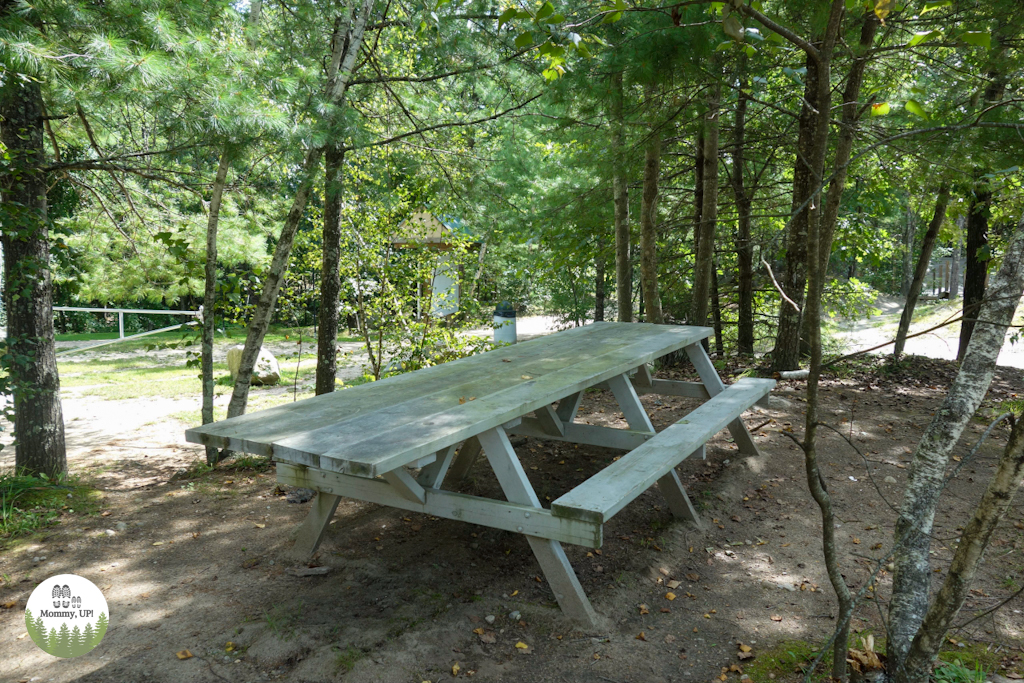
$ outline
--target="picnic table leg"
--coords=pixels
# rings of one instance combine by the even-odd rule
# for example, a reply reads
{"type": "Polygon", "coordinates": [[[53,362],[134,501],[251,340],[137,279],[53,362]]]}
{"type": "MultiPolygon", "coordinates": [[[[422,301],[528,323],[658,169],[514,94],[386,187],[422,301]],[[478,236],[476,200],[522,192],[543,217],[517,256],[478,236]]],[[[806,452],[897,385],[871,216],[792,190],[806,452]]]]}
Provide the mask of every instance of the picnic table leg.
{"type": "MultiPolygon", "coordinates": [[[[685,347],[685,351],[696,370],[709,395],[713,397],[722,392],[725,386],[700,343],[696,343],[685,347]]],[[[748,455],[760,455],[752,437],[746,427],[741,418],[737,419],[729,423],[728,428],[741,453],[748,455]]]]}
{"type": "Polygon", "coordinates": [[[456,449],[455,444],[437,452],[436,460],[422,469],[418,478],[418,483],[425,488],[432,489],[440,489],[445,477],[451,466],[455,457],[456,449]]]}
{"type": "Polygon", "coordinates": [[[669,505],[671,512],[676,518],[691,522],[701,529],[703,525],[683,487],[674,467],[663,477],[658,482],[659,488],[669,505]]]}
{"type": "Polygon", "coordinates": [[[481,451],[481,446],[478,438],[474,436],[467,439],[459,450],[458,454],[450,468],[449,473],[453,481],[462,481],[468,476],[469,472],[476,461],[481,451]]]}
{"type": "Polygon", "coordinates": [[[655,429],[632,384],[627,375],[623,374],[610,378],[607,383],[618,403],[631,430],[654,433],[655,429]]]}
{"type": "MultiPolygon", "coordinates": [[[[561,544],[555,540],[531,536],[526,537],[553,591],[559,606],[566,615],[589,626],[596,626],[597,616],[565,554],[561,544]]],[[[509,502],[541,508],[540,501],[528,479],[504,429],[499,427],[482,432],[477,438],[509,502]]]]}
{"type": "Polygon", "coordinates": [[[296,532],[296,540],[294,545],[287,555],[296,560],[301,561],[308,560],[317,550],[341,499],[339,496],[319,491],[313,501],[311,510],[296,532]]]}

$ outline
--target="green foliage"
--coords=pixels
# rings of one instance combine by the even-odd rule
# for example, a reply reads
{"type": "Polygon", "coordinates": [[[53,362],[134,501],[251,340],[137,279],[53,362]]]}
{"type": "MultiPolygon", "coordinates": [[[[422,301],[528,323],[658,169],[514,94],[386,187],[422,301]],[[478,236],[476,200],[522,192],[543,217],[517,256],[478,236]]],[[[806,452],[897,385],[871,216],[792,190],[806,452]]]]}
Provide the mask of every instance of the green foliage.
{"type": "Polygon", "coordinates": [[[36,476],[19,475],[10,471],[0,472],[0,548],[7,546],[16,539],[55,524],[64,514],[96,514],[98,507],[99,492],[66,476],[51,480],[44,475],[36,476]]]}

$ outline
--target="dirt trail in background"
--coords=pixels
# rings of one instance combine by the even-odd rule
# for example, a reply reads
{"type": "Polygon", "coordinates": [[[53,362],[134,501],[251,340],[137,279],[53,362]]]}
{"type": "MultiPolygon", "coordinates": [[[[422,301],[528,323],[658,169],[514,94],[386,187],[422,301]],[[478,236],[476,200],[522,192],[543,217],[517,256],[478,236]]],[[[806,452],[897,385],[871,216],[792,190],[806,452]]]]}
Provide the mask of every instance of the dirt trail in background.
{"type": "MultiPolygon", "coordinates": [[[[882,312],[875,316],[853,320],[840,320],[838,336],[846,343],[845,353],[851,353],[894,341],[905,300],[895,297],[879,296],[873,305],[882,312]]],[[[905,354],[955,361],[959,344],[960,324],[955,323],[927,334],[907,340],[905,354]]],[[[959,317],[962,301],[944,302],[940,307],[930,312],[924,320],[919,320],[911,325],[910,335],[939,324],[945,319],[959,317]]],[[[998,364],[1010,367],[1024,368],[1024,340],[1012,345],[1011,338],[1021,330],[1012,328],[1007,333],[1007,339],[998,358],[998,364]]],[[[872,353],[879,355],[891,355],[894,348],[891,344],[872,353]]],[[[936,302],[925,300],[917,309],[936,302]]]]}

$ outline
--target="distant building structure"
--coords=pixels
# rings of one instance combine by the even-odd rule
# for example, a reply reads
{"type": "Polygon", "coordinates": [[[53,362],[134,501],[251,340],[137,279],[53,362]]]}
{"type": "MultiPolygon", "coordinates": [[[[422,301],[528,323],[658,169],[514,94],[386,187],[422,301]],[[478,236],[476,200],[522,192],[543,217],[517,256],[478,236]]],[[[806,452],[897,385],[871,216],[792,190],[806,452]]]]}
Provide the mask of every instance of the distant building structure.
{"type": "Polygon", "coordinates": [[[467,245],[473,249],[479,249],[480,245],[461,219],[449,216],[439,215],[423,210],[413,214],[399,225],[392,241],[393,246],[400,248],[426,247],[438,251],[431,282],[417,284],[417,317],[422,317],[422,306],[429,291],[431,317],[446,317],[459,311],[460,302],[459,271],[451,253],[454,248],[467,245]]]}

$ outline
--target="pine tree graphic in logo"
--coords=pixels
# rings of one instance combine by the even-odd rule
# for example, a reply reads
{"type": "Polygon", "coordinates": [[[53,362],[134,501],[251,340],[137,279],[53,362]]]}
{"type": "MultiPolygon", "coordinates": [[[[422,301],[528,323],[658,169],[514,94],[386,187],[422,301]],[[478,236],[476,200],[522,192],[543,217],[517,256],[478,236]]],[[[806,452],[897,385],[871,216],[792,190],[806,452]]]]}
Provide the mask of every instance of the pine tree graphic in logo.
{"type": "Polygon", "coordinates": [[[109,624],[106,602],[101,592],[91,581],[71,574],[52,577],[38,585],[29,598],[25,616],[26,628],[33,642],[47,653],[60,657],[70,658],[85,654],[101,643],[109,624]]]}

